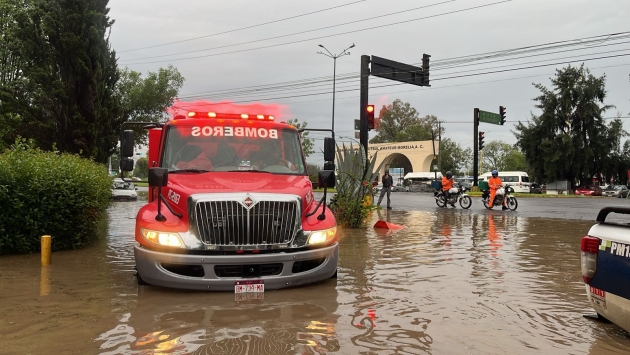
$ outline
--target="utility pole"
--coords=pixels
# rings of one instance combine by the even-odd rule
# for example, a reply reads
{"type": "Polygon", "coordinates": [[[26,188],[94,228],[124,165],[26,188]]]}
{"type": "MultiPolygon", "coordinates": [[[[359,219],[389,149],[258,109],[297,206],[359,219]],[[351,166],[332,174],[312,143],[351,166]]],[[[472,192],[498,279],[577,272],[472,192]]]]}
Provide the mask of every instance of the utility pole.
{"type": "Polygon", "coordinates": [[[329,57],[333,59],[334,63],[333,80],[333,93],[332,116],[332,130],[334,131],[335,106],[336,79],[336,59],[342,56],[346,55],[350,55],[350,53],[346,51],[356,46],[353,44],[344,50],[340,53],[336,55],[332,54],[327,48],[320,44],[319,47],[323,48],[327,53],[322,52],[318,52],[318,53],[329,57]]]}
{"type": "Polygon", "coordinates": [[[474,142],[473,149],[474,153],[473,154],[474,158],[473,159],[473,186],[478,186],[479,166],[479,162],[478,139],[478,128],[479,120],[478,122],[479,113],[479,109],[474,107],[473,129],[474,127],[473,138],[474,142]]]}
{"type": "Polygon", "coordinates": [[[439,152],[438,159],[438,169],[442,174],[441,155],[442,155],[441,152],[442,152],[441,147],[441,121],[438,121],[438,140],[439,138],[438,145],[438,154],[439,152]]]}

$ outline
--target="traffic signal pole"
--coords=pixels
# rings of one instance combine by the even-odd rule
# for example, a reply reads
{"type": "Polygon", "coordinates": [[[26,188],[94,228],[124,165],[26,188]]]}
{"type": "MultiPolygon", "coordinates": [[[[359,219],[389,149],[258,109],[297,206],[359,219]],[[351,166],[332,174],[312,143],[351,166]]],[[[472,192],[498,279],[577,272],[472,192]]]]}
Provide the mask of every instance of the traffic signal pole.
{"type": "Polygon", "coordinates": [[[368,159],[368,127],[367,116],[368,96],[369,80],[370,70],[369,66],[370,62],[370,56],[366,55],[361,55],[361,67],[360,90],[360,144],[364,147],[366,159],[368,159]]]}
{"type": "Polygon", "coordinates": [[[478,139],[478,127],[479,123],[478,119],[479,115],[479,109],[474,107],[474,117],[473,121],[474,131],[473,135],[474,143],[473,149],[474,153],[473,172],[473,186],[478,186],[478,181],[477,181],[479,174],[479,162],[478,139]]]}

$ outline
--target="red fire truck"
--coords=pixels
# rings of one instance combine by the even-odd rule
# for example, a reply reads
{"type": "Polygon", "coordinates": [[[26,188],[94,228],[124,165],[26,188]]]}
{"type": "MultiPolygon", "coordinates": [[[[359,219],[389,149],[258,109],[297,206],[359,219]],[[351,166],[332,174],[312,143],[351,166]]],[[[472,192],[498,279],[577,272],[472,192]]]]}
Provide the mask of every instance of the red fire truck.
{"type": "MultiPolygon", "coordinates": [[[[321,281],[337,275],[338,245],[335,218],[326,205],[326,196],[317,201],[314,197],[300,141],[300,132],[293,126],[275,120],[273,116],[253,114],[225,114],[214,112],[188,112],[187,116],[179,115],[163,124],[140,123],[148,132],[149,189],[148,202],[137,214],[135,232],[135,249],[136,275],[139,284],[188,289],[243,292],[261,292],[267,289],[277,289],[321,281]]],[[[121,171],[133,171],[134,131],[125,123],[121,137],[121,171]]],[[[333,187],[335,183],[334,164],[334,136],[325,140],[324,153],[327,167],[318,176],[320,186],[333,187]]]]}

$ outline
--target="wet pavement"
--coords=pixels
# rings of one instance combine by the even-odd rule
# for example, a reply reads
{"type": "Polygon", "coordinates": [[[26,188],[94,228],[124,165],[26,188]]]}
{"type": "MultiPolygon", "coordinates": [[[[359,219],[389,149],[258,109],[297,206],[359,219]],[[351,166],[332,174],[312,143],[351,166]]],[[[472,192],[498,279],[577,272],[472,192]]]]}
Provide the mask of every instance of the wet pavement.
{"type": "Polygon", "coordinates": [[[133,231],[135,212],[146,201],[112,203],[101,241],[83,250],[53,253],[51,266],[43,270],[39,265],[39,255],[0,256],[0,354],[413,354],[630,354],[630,336],[615,325],[595,322],[582,316],[593,312],[588,305],[580,275],[579,244],[602,204],[630,202],[595,199],[577,203],[568,199],[520,199],[517,212],[487,211],[474,202],[471,210],[437,208],[427,194],[402,194],[393,196],[393,211],[374,211],[367,225],[382,219],[407,226],[403,230],[389,233],[368,227],[341,231],[339,277],[321,284],[292,289],[265,292],[263,300],[236,300],[233,293],[188,292],[152,287],[138,287],[133,276],[133,231]],[[543,214],[550,210],[563,211],[565,220],[543,214]]]}

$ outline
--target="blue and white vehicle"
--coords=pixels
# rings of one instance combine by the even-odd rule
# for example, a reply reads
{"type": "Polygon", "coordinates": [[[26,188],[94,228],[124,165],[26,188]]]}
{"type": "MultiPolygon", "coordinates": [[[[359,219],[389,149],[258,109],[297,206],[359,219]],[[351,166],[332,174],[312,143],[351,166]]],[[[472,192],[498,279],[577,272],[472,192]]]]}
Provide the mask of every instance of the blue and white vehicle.
{"type": "Polygon", "coordinates": [[[605,220],[610,213],[630,215],[630,208],[620,207],[607,207],[600,210],[597,219],[597,223],[589,230],[588,235],[583,237],[581,243],[581,267],[583,279],[586,285],[586,292],[590,304],[597,313],[598,317],[602,317],[630,332],[630,226],[626,223],[617,223],[605,220]]]}

